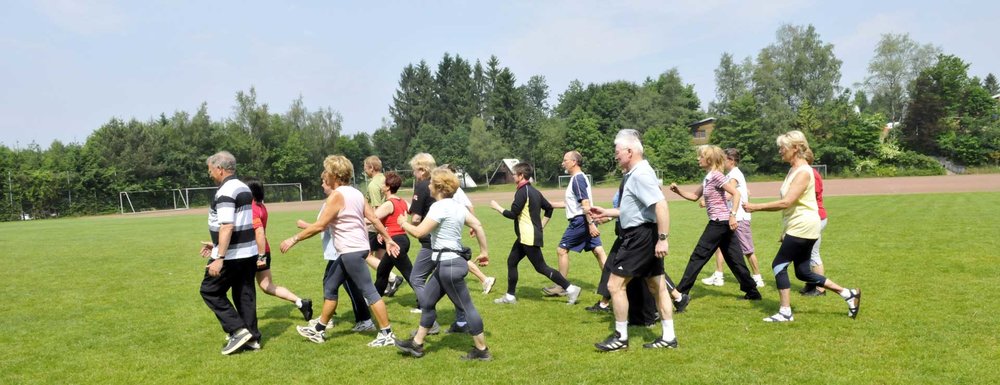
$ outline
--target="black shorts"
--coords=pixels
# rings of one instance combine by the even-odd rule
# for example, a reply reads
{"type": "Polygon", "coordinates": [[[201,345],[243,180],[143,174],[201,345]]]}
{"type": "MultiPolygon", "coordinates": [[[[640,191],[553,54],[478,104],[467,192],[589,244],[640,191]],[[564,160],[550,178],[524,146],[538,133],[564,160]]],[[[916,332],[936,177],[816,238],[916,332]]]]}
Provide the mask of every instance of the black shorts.
{"type": "Polygon", "coordinates": [[[620,249],[613,259],[609,261],[612,274],[625,277],[653,277],[665,274],[663,258],[657,258],[655,254],[655,248],[657,241],[657,223],[646,223],[638,226],[622,230],[620,236],[622,240],[620,249]]]}
{"type": "Polygon", "coordinates": [[[369,240],[369,244],[371,252],[375,252],[377,250],[385,250],[385,243],[378,243],[378,233],[369,232],[368,235],[369,240]]]}
{"type": "Polygon", "coordinates": [[[257,272],[268,271],[271,267],[271,256],[270,252],[265,252],[264,256],[265,256],[266,263],[265,266],[261,267],[262,266],[257,265],[257,272]]]}

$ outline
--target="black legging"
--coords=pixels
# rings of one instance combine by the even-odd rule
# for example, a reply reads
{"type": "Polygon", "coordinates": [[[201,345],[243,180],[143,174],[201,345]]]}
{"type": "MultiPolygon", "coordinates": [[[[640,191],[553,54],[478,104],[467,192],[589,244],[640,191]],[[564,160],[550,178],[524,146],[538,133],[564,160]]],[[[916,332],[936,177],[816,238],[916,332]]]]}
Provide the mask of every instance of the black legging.
{"type": "MultiPolygon", "coordinates": [[[[398,244],[400,248],[399,255],[394,258],[388,255],[383,255],[376,272],[376,279],[374,284],[378,293],[383,296],[388,285],[388,278],[393,268],[397,268],[409,284],[410,276],[413,267],[408,255],[408,251],[410,247],[410,242],[409,237],[405,234],[392,236],[392,240],[398,244]]],[[[412,289],[412,282],[410,284],[412,289]]]]}
{"type": "Polygon", "coordinates": [[[564,289],[568,288],[570,284],[566,278],[557,270],[552,268],[545,263],[540,247],[524,245],[516,241],[512,246],[507,260],[508,274],[508,285],[507,294],[512,296],[515,295],[518,278],[518,265],[523,258],[527,257],[532,264],[536,272],[545,276],[564,289]]]}
{"type": "Polygon", "coordinates": [[[722,221],[710,220],[706,226],[696,246],[691,255],[681,280],[676,287],[681,293],[689,293],[697,279],[698,275],[706,263],[711,260],[716,249],[721,249],[725,262],[736,277],[742,291],[754,297],[759,297],[760,295],[744,260],[742,250],[734,231],[729,226],[728,221],[722,221]]]}
{"type": "Polygon", "coordinates": [[[810,263],[811,254],[813,246],[817,240],[815,239],[805,239],[785,234],[780,247],[772,263],[772,269],[775,275],[776,285],[779,290],[786,289],[790,289],[791,286],[787,271],[788,263],[792,263],[794,267],[796,278],[804,282],[821,286],[825,285],[826,277],[815,273],[811,270],[810,263]]]}

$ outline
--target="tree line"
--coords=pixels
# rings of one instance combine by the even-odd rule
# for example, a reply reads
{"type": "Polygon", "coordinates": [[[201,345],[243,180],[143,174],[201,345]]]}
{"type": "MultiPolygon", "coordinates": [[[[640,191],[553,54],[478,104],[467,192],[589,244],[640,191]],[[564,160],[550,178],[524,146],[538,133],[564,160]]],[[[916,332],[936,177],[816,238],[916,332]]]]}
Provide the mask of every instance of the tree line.
{"type": "Polygon", "coordinates": [[[869,63],[869,75],[851,88],[841,86],[840,61],[833,53],[833,45],[823,41],[813,26],[784,25],[777,31],[775,41],[754,56],[739,60],[724,52],[716,69],[716,99],[703,109],[692,85],[685,83],[676,69],[668,69],[641,82],[619,81],[586,84],[575,80],[549,105],[550,90],[543,75],[530,76],[523,83],[493,55],[484,63],[446,53],[434,67],[423,61],[403,67],[386,121],[371,133],[342,134],[342,116],[330,107],[310,111],[300,96],[285,112],[275,112],[258,100],[255,88],[237,92],[231,116],[212,120],[204,103],[193,113],[180,111],[145,121],[113,118],[94,131],[83,144],[54,141],[46,150],[33,143],[24,148],[0,147],[0,186],[7,201],[0,205],[0,216],[7,221],[25,213],[37,216],[89,214],[117,211],[119,191],[157,190],[210,185],[203,159],[219,150],[229,150],[239,159],[239,174],[257,176],[267,183],[300,182],[307,197],[318,197],[322,157],[332,153],[345,154],[360,169],[364,156],[379,155],[387,169],[408,169],[406,162],[415,152],[431,152],[440,163],[454,163],[478,181],[488,177],[502,158],[516,158],[536,165],[538,181],[552,181],[560,172],[561,154],[574,148],[586,156],[585,170],[599,180],[616,178],[612,140],[619,128],[634,128],[642,132],[648,159],[667,181],[693,181],[701,176],[692,146],[692,123],[712,116],[715,126],[710,143],[742,150],[742,168],[749,174],[779,174],[784,172],[773,141],[779,133],[798,128],[808,135],[819,163],[842,175],[915,175],[944,173],[934,155],[967,165],[996,165],[1000,160],[1000,111],[993,97],[1000,89],[993,73],[982,79],[968,74],[969,64],[933,45],[916,43],[907,35],[883,34],[869,63]]]}

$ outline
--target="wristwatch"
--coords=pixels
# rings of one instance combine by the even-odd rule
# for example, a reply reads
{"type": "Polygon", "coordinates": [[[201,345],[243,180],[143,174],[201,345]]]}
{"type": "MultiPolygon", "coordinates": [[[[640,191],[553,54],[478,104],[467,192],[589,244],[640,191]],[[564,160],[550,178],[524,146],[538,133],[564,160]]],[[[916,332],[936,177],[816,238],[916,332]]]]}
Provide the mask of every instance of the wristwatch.
{"type": "Polygon", "coordinates": [[[658,235],[658,239],[661,241],[667,240],[669,236],[669,233],[659,233],[658,235]]]}

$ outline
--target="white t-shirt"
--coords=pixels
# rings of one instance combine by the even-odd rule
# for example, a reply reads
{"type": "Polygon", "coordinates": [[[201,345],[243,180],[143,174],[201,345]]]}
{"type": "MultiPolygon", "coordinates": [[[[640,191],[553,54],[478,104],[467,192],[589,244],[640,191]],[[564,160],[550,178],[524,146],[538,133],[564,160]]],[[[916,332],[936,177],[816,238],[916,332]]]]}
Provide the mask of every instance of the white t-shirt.
{"type": "MultiPolygon", "coordinates": [[[[426,218],[434,221],[439,224],[431,233],[431,243],[432,249],[443,249],[460,250],[462,247],[461,241],[463,228],[465,219],[468,213],[468,209],[452,198],[437,201],[429,208],[426,218]]],[[[440,255],[440,261],[461,258],[458,254],[450,252],[445,252],[440,255]]],[[[432,253],[432,260],[438,260],[437,252],[432,253]]]]}
{"type": "MultiPolygon", "coordinates": [[[[743,207],[742,202],[749,202],[749,195],[746,181],[744,175],[738,167],[734,167],[727,175],[727,184],[729,180],[736,180],[737,184],[737,189],[741,196],[741,203],[738,209],[736,217],[738,221],[751,221],[751,214],[746,212],[743,207]]],[[[727,200],[727,205],[731,211],[731,200],[727,200]]]]}
{"type": "Polygon", "coordinates": [[[459,204],[469,208],[474,207],[471,201],[466,194],[462,188],[458,188],[454,194],[452,198],[459,204]]]}
{"type": "MultiPolygon", "coordinates": [[[[333,227],[332,225],[328,224],[324,229],[322,233],[322,244],[323,256],[325,260],[337,260],[339,257],[334,244],[333,227]]],[[[317,217],[319,219],[327,203],[324,202],[317,217]]]]}

